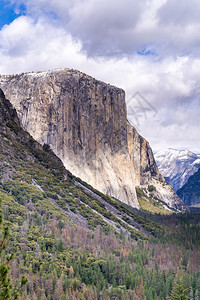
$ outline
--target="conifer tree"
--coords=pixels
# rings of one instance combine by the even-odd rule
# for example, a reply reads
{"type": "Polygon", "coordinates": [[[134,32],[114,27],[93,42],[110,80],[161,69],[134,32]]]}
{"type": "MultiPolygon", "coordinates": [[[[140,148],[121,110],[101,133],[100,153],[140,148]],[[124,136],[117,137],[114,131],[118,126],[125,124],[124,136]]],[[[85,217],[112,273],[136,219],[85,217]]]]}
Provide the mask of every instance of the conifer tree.
{"type": "MultiPolygon", "coordinates": [[[[17,299],[19,298],[19,292],[23,286],[27,283],[27,280],[25,276],[23,276],[18,284],[16,281],[16,285],[14,289],[12,286],[11,281],[9,277],[8,277],[10,269],[9,266],[9,262],[12,258],[12,255],[7,256],[5,255],[5,251],[9,234],[9,230],[7,226],[4,225],[2,213],[0,211],[0,300],[4,300],[17,299]]],[[[1,208],[1,204],[2,200],[0,197],[0,210],[1,208]]]]}
{"type": "MultiPolygon", "coordinates": [[[[6,244],[9,233],[8,227],[5,227],[3,223],[3,220],[2,213],[0,213],[0,229],[1,233],[0,250],[0,299],[10,299],[11,293],[11,288],[12,288],[10,280],[8,277],[9,271],[8,260],[9,259],[5,260],[4,255],[4,249],[6,248],[6,244]]],[[[1,206],[1,198],[0,200],[0,208],[1,206]]]]}
{"type": "Polygon", "coordinates": [[[179,266],[178,268],[174,284],[169,298],[171,300],[189,300],[188,293],[188,289],[185,288],[185,283],[179,266]]]}

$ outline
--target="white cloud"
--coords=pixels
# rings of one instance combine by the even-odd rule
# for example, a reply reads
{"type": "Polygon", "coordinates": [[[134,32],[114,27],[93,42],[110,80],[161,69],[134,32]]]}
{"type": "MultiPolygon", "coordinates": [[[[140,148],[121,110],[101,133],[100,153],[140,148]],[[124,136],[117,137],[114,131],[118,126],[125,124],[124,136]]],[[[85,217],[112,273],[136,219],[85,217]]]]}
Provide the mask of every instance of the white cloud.
{"type": "Polygon", "coordinates": [[[21,16],[14,21],[9,25],[3,28],[0,33],[0,58],[2,62],[0,69],[0,73],[6,74],[23,72],[28,71],[53,68],[66,66],[71,67],[77,66],[85,59],[84,55],[80,53],[81,46],[79,42],[74,42],[69,33],[68,35],[62,27],[56,27],[45,19],[41,18],[35,22],[31,17],[21,16]]]}
{"type": "Polygon", "coordinates": [[[136,1],[117,1],[78,0],[74,1],[58,0],[25,0],[13,1],[17,5],[25,2],[27,9],[27,15],[19,17],[8,26],[4,26],[0,33],[0,74],[8,74],[36,70],[44,70],[61,67],[69,67],[80,70],[99,79],[124,88],[128,99],[138,91],[142,94],[157,111],[157,116],[151,110],[146,117],[142,115],[139,119],[139,127],[133,116],[129,116],[132,123],[138,126],[140,133],[149,140],[154,149],[173,147],[190,148],[199,152],[198,131],[200,124],[199,118],[200,108],[198,100],[200,89],[199,80],[200,76],[199,37],[200,20],[196,17],[199,6],[197,1],[193,0],[189,6],[188,0],[180,2],[168,0],[136,1]],[[150,50],[149,55],[138,55],[137,50],[144,54],[150,50]],[[185,15],[187,9],[194,18],[185,15]],[[176,16],[183,19],[177,22],[176,16]]]}
{"type": "Polygon", "coordinates": [[[200,22],[199,16],[200,10],[200,5],[198,0],[185,0],[181,1],[175,0],[121,0],[115,1],[99,0],[33,0],[9,0],[18,5],[22,3],[26,5],[28,14],[36,18],[43,15],[52,19],[54,17],[63,27],[66,31],[71,33],[74,38],[80,39],[83,47],[90,56],[111,56],[122,55],[129,56],[134,54],[138,49],[146,47],[153,47],[156,52],[161,56],[168,54],[182,55],[192,52],[198,55],[200,22]]]}

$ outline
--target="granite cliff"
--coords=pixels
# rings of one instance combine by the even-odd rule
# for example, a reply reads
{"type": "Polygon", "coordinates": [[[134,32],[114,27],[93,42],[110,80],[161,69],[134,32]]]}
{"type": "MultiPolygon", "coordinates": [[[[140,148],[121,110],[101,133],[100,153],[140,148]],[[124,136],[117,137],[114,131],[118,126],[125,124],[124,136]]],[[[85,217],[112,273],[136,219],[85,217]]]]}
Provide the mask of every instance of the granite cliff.
{"type": "Polygon", "coordinates": [[[148,142],[142,137],[137,132],[127,121],[125,94],[123,90],[104,83],[78,71],[67,69],[61,69],[47,72],[28,73],[10,76],[0,76],[0,84],[6,96],[16,109],[22,126],[41,144],[48,144],[57,156],[61,159],[68,170],[102,192],[113,196],[134,207],[139,207],[135,187],[146,187],[151,184],[156,187],[155,196],[172,207],[180,209],[184,207],[183,203],[170,186],[166,184],[156,165],[153,154],[148,142]]]}

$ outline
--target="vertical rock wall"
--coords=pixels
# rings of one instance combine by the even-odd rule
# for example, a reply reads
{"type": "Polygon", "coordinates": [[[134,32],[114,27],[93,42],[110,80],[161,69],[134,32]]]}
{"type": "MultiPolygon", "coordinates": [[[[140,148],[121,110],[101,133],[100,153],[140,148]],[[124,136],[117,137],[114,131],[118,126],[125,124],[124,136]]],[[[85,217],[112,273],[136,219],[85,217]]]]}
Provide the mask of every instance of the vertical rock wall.
{"type": "MultiPolygon", "coordinates": [[[[47,143],[55,153],[63,162],[66,168],[74,174],[104,193],[111,195],[134,207],[139,207],[134,187],[153,183],[160,186],[166,185],[164,179],[158,170],[150,147],[147,141],[138,134],[134,127],[129,124],[127,120],[125,97],[124,91],[120,89],[96,80],[80,72],[68,69],[63,69],[46,72],[29,73],[12,76],[1,76],[0,81],[6,96],[17,110],[22,126],[41,144],[47,143]]],[[[168,202],[173,205],[173,201],[179,201],[175,193],[170,192],[168,187],[168,202]]]]}

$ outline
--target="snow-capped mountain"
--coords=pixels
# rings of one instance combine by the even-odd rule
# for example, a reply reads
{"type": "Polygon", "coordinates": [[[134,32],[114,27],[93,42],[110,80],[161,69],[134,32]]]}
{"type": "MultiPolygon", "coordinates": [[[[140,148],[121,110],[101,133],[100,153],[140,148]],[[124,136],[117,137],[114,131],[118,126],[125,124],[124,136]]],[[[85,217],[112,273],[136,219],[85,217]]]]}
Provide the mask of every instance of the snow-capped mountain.
{"type": "Polygon", "coordinates": [[[174,187],[175,191],[176,191],[182,187],[194,173],[198,171],[198,169],[200,166],[200,155],[194,153],[188,150],[183,150],[171,149],[171,148],[166,150],[160,151],[155,154],[155,159],[159,169],[162,174],[165,178],[167,183],[168,183],[174,187]]]}

